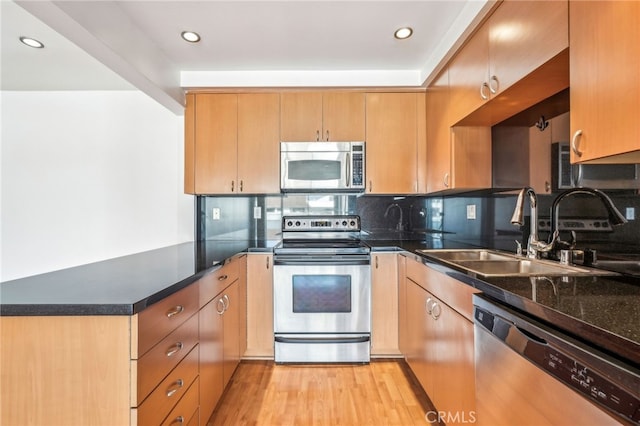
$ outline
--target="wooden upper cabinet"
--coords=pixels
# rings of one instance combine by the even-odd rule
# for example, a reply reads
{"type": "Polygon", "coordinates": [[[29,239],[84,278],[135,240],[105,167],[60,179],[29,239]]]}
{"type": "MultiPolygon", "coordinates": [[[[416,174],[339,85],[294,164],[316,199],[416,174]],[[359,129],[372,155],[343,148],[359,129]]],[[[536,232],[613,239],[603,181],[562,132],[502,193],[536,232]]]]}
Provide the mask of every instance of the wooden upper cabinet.
{"type": "Polygon", "coordinates": [[[278,93],[261,93],[257,94],[238,94],[238,120],[237,175],[241,193],[259,194],[280,193],[279,154],[280,131],[279,127],[280,117],[280,97],[278,93]]]}
{"type": "Polygon", "coordinates": [[[193,194],[230,194],[279,193],[279,118],[280,108],[278,93],[240,94],[206,94],[187,94],[187,107],[185,113],[185,192],[193,194]]]}
{"type": "Polygon", "coordinates": [[[194,154],[195,174],[195,194],[226,194],[236,192],[237,156],[237,94],[197,94],[195,101],[195,150],[194,154]]]}
{"type": "MultiPolygon", "coordinates": [[[[481,26],[456,55],[449,64],[449,75],[453,109],[452,124],[456,124],[473,112],[481,107],[490,99],[499,97],[502,92],[509,88],[568,48],[568,1],[527,1],[505,0],[481,26]]],[[[543,97],[536,100],[536,94],[525,93],[517,94],[519,98],[531,96],[532,100],[525,107],[531,106],[540,100],[557,93],[556,86],[559,82],[551,81],[549,86],[552,93],[545,94],[544,80],[537,85],[534,91],[543,93],[543,97]]],[[[490,114],[485,114],[483,118],[487,125],[494,124],[490,114]]],[[[496,117],[496,122],[508,117],[496,117]]]]}
{"type": "Polygon", "coordinates": [[[299,141],[360,141],[365,140],[365,94],[354,92],[318,92],[285,92],[281,94],[281,140],[294,142],[299,141]]]}
{"type": "Polygon", "coordinates": [[[505,0],[489,18],[489,75],[490,95],[494,96],[503,91],[558,54],[569,46],[568,35],[568,1],[527,1],[505,0]]]}
{"type": "Polygon", "coordinates": [[[339,92],[327,92],[323,94],[323,130],[321,135],[321,139],[332,141],[365,141],[365,93],[339,92]]]}
{"type": "Polygon", "coordinates": [[[426,192],[436,192],[448,189],[450,184],[451,162],[451,131],[448,117],[450,104],[450,99],[448,75],[448,71],[446,68],[435,81],[428,87],[426,95],[426,108],[427,154],[426,158],[427,164],[426,171],[427,175],[426,192]]]}
{"type": "Polygon", "coordinates": [[[431,193],[445,191],[490,188],[492,184],[491,130],[489,126],[461,127],[450,127],[452,99],[448,84],[448,74],[446,68],[428,89],[426,97],[427,137],[427,192],[431,193]]]}
{"type": "Polygon", "coordinates": [[[366,160],[366,177],[367,185],[366,192],[374,194],[408,194],[417,192],[417,167],[418,149],[417,144],[419,132],[418,126],[425,126],[425,118],[424,109],[417,104],[425,102],[424,93],[366,93],[366,109],[367,113],[366,128],[366,160]],[[418,111],[423,111],[419,116],[418,111]]]}
{"type": "Polygon", "coordinates": [[[581,156],[571,152],[571,162],[583,162],[640,163],[640,127],[638,123],[638,113],[640,106],[640,1],[570,1],[570,104],[571,135],[581,156]]]}

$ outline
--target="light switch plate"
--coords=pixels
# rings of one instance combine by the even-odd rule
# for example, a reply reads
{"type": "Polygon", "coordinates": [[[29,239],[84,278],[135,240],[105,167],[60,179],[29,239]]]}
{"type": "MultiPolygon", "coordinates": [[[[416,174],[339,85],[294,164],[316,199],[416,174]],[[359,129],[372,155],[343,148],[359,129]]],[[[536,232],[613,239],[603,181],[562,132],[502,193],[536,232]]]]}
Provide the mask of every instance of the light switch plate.
{"type": "Polygon", "coordinates": [[[220,220],[220,217],[221,213],[220,208],[213,208],[212,212],[212,216],[213,220],[220,220]]]}
{"type": "Polygon", "coordinates": [[[466,215],[468,220],[475,220],[476,218],[476,205],[474,204],[470,205],[467,205],[466,208],[466,215]]]}
{"type": "Polygon", "coordinates": [[[261,219],[262,215],[262,211],[260,206],[254,206],[253,217],[255,219],[261,219]]]}
{"type": "Polygon", "coordinates": [[[628,220],[635,220],[635,208],[633,207],[627,207],[625,211],[625,218],[628,220]]]}

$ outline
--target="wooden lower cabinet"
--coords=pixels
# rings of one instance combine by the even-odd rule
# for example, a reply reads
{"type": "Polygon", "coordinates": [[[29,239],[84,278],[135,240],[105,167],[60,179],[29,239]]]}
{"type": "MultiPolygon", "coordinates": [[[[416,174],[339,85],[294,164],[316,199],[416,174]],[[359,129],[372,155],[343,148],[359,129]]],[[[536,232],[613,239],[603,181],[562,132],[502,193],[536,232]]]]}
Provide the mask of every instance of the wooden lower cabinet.
{"type": "Polygon", "coordinates": [[[200,424],[205,425],[213,412],[225,388],[239,363],[240,357],[240,316],[242,301],[240,297],[240,283],[237,279],[215,297],[199,311],[200,329],[200,384],[199,388],[200,398],[200,424]]]}
{"type": "Polygon", "coordinates": [[[372,323],[371,344],[371,357],[399,356],[398,339],[398,314],[397,253],[392,252],[388,253],[377,252],[372,254],[372,306],[371,319],[372,323]]]}
{"type": "Polygon", "coordinates": [[[246,256],[247,260],[247,300],[246,349],[244,353],[244,358],[261,359],[274,359],[273,308],[273,280],[272,275],[273,255],[265,253],[251,253],[246,256]]]}
{"type": "MultiPolygon", "coordinates": [[[[421,278],[416,279],[421,283],[415,282],[416,276],[405,278],[407,342],[406,360],[438,411],[445,414],[448,418],[443,418],[447,425],[469,423],[475,416],[474,328],[467,311],[467,300],[471,304],[471,292],[463,291],[463,294],[455,294],[449,301],[445,290],[438,297],[424,288],[430,285],[421,278]],[[451,306],[461,307],[461,312],[451,306]],[[452,306],[443,301],[448,301],[452,306]]],[[[409,259],[405,261],[415,269],[417,262],[409,259]]]]}

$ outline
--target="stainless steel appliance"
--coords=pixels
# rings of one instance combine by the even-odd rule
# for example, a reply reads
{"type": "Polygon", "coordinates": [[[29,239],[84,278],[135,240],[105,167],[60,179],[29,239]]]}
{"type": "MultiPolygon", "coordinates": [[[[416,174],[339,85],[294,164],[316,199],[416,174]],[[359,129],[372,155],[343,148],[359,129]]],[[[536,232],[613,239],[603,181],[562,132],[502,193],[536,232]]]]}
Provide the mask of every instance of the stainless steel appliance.
{"type": "Polygon", "coordinates": [[[282,218],[283,240],[274,250],[274,313],[275,359],[276,363],[351,362],[367,363],[370,359],[371,307],[371,287],[370,248],[359,239],[361,219],[357,216],[290,216],[282,218]]]}
{"type": "Polygon", "coordinates": [[[553,328],[484,296],[474,295],[476,387],[476,418],[479,425],[517,424],[538,426],[560,424],[592,425],[619,424],[640,424],[640,372],[637,368],[587,345],[553,328]]]}
{"type": "Polygon", "coordinates": [[[365,142],[281,142],[280,146],[281,160],[281,192],[322,192],[326,191],[361,192],[365,190],[365,142]]]}
{"type": "Polygon", "coordinates": [[[564,189],[568,189],[576,187],[590,187],[600,189],[636,189],[640,188],[640,165],[636,164],[570,164],[570,146],[568,142],[559,142],[552,144],[552,184],[553,190],[564,189]]]}

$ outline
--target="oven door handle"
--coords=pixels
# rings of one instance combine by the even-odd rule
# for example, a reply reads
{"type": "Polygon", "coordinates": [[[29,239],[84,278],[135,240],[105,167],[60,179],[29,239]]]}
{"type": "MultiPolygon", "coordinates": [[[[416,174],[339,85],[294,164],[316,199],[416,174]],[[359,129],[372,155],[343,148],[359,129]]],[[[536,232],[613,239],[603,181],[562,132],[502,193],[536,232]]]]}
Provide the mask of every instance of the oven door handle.
{"type": "Polygon", "coordinates": [[[370,336],[366,335],[362,335],[364,336],[339,338],[333,337],[329,338],[319,337],[295,338],[279,336],[275,336],[275,341],[281,343],[308,344],[330,344],[339,343],[362,343],[370,341],[370,336]]]}
{"type": "Polygon", "coordinates": [[[339,256],[315,257],[307,255],[290,255],[286,256],[274,256],[274,265],[314,265],[318,266],[329,265],[370,265],[371,260],[369,255],[351,255],[339,256]]]}

